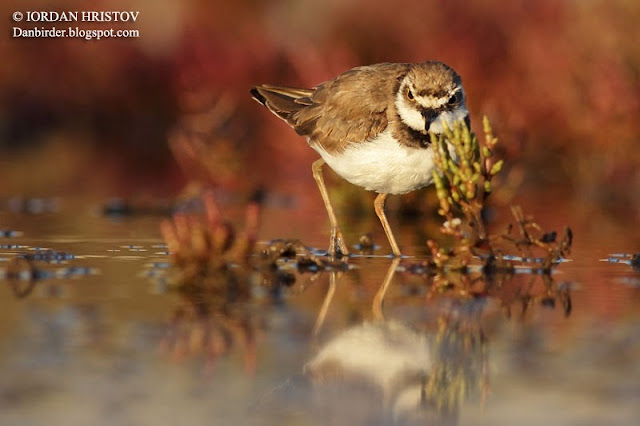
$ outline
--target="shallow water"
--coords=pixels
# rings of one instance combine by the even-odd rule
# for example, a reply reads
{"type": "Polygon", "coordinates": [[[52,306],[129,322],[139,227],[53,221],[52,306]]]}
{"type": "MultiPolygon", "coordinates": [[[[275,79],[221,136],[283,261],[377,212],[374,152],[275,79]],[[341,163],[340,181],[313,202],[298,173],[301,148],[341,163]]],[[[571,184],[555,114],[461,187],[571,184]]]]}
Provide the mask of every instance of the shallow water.
{"type": "MultiPolygon", "coordinates": [[[[561,264],[549,282],[535,275],[517,276],[499,283],[475,283],[472,296],[465,299],[433,290],[432,279],[411,268],[425,251],[420,225],[403,223],[397,239],[410,256],[397,265],[386,256],[351,258],[348,272],[294,273],[295,282],[275,288],[263,287],[260,275],[253,275],[253,296],[232,311],[220,312],[214,300],[196,299],[169,289],[165,279],[169,259],[159,234],[159,217],[106,218],[82,203],[72,209],[62,201],[60,211],[34,215],[0,212],[2,228],[20,233],[0,238],[0,377],[0,425],[172,424],[393,424],[530,425],[633,425],[640,415],[640,309],[640,274],[614,255],[637,250],[635,235],[609,224],[573,216],[571,205],[546,213],[533,211],[541,223],[572,224],[576,240],[570,262],[561,264]],[[42,280],[7,279],[10,268],[26,271],[25,264],[11,260],[25,254],[32,256],[42,280]],[[442,381],[428,381],[440,373],[442,381]]],[[[260,238],[295,237],[310,245],[322,247],[327,237],[323,215],[302,214],[293,208],[266,209],[260,238]]],[[[388,248],[374,219],[342,224],[351,243],[361,232],[374,231],[382,248],[375,254],[386,255],[388,248]]]]}

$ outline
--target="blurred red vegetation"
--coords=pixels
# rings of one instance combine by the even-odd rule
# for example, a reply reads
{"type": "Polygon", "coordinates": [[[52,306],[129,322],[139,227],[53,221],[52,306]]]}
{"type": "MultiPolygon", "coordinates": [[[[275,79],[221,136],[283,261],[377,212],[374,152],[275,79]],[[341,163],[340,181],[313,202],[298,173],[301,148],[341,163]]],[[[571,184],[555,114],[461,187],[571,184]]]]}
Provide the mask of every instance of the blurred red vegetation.
{"type": "MultiPolygon", "coordinates": [[[[255,202],[249,204],[246,210],[246,221],[244,233],[237,233],[232,225],[224,220],[212,193],[205,193],[202,197],[205,210],[205,217],[184,213],[176,213],[172,219],[165,219],[161,224],[161,232],[171,256],[172,261],[180,271],[180,277],[177,281],[189,284],[210,277],[215,281],[220,280],[222,274],[229,272],[230,264],[246,265],[255,245],[259,218],[259,204],[255,202]]],[[[209,286],[215,290],[226,290],[227,284],[209,286]]]]}
{"type": "MultiPolygon", "coordinates": [[[[463,77],[475,128],[484,114],[489,115],[512,167],[524,170],[523,189],[557,190],[565,196],[575,196],[585,210],[599,206],[640,209],[640,151],[636,148],[640,130],[637,118],[640,113],[640,4],[627,1],[544,0],[533,2],[408,0],[401,3],[356,1],[262,2],[242,0],[231,3],[191,0],[165,10],[150,2],[137,2],[131,7],[140,11],[141,38],[93,41],[74,40],[10,39],[0,47],[5,64],[0,71],[0,113],[5,117],[0,128],[1,164],[11,164],[24,145],[45,151],[61,138],[55,149],[64,153],[54,170],[66,169],[63,183],[55,182],[55,171],[44,173],[52,179],[24,186],[25,167],[4,167],[0,174],[8,190],[72,190],[80,175],[105,190],[173,192],[192,177],[217,186],[246,190],[260,184],[301,197],[303,204],[315,195],[309,167],[315,156],[300,137],[249,99],[248,88],[258,83],[312,86],[354,66],[375,62],[440,60],[453,66],[463,77]],[[168,150],[167,137],[186,174],[181,178],[168,150]],[[218,120],[207,113],[219,113],[222,101],[226,117],[218,120]],[[196,158],[210,158],[208,167],[197,166],[196,158]]],[[[88,8],[85,2],[64,3],[55,1],[41,6],[50,9],[88,8]]],[[[0,9],[4,17],[20,7],[4,4],[0,9]]]]}

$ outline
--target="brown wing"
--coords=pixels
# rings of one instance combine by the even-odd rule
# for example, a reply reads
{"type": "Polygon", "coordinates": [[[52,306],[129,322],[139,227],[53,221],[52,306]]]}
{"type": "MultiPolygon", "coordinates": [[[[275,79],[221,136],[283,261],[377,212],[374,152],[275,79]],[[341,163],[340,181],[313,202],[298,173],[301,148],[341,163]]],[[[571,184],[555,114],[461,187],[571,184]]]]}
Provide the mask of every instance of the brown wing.
{"type": "Polygon", "coordinates": [[[354,68],[312,89],[300,89],[271,86],[259,86],[251,90],[254,98],[265,105],[275,114],[291,125],[298,134],[309,137],[312,142],[319,144],[329,151],[342,151],[348,144],[371,139],[384,130],[395,112],[390,111],[399,82],[408,70],[409,64],[385,63],[354,68]]]}

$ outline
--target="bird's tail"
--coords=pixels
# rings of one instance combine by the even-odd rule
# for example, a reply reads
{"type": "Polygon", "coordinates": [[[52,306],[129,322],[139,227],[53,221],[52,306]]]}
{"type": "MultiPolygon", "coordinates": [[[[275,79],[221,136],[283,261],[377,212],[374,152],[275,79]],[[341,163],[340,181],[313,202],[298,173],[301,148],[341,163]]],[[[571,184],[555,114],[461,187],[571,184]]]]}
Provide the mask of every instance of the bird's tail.
{"type": "Polygon", "coordinates": [[[286,87],[282,87],[267,85],[260,85],[251,89],[251,94],[254,99],[265,106],[273,113],[290,124],[294,124],[290,121],[290,116],[306,106],[308,106],[312,104],[310,97],[313,93],[313,89],[307,89],[286,87]]]}

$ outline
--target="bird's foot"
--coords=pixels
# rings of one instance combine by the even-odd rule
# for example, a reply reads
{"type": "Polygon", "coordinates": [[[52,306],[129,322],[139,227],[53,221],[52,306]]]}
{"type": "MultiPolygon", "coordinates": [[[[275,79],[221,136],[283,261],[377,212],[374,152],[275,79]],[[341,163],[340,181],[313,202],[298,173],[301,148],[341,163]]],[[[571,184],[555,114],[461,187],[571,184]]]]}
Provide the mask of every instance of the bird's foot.
{"type": "Polygon", "coordinates": [[[350,255],[346,244],[343,236],[339,228],[337,228],[332,230],[329,247],[328,253],[331,258],[338,258],[350,255]]]}

